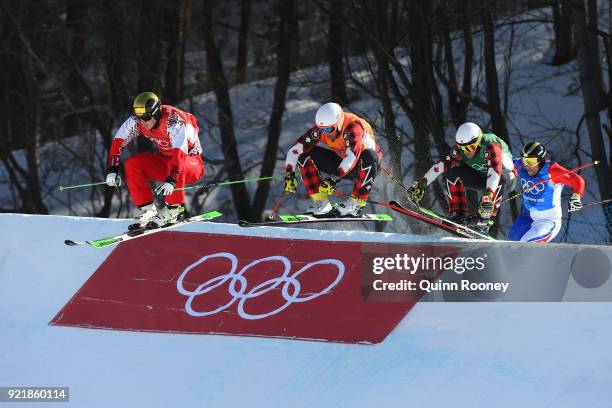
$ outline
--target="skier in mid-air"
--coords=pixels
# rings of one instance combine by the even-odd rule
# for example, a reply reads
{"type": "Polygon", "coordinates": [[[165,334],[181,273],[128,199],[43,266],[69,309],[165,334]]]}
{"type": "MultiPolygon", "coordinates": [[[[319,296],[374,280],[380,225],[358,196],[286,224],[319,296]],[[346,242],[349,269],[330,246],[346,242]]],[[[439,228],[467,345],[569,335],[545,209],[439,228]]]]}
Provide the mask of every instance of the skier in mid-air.
{"type": "Polygon", "coordinates": [[[569,212],[579,211],[582,207],[582,198],[585,188],[585,182],[583,178],[574,172],[568,170],[556,163],[546,159],[546,148],[538,142],[531,142],[523,147],[520,158],[514,159],[520,181],[520,187],[523,192],[523,213],[518,217],[508,233],[508,239],[514,241],[539,242],[549,242],[558,234],[562,223],[561,193],[565,184],[574,190],[567,207],[569,212]]]}
{"type": "Polygon", "coordinates": [[[456,143],[451,149],[447,156],[437,161],[426,173],[422,178],[415,180],[408,190],[410,200],[418,204],[422,199],[428,186],[441,174],[445,174],[446,183],[445,194],[448,202],[449,218],[455,222],[470,225],[482,233],[488,233],[491,219],[496,216],[504,189],[512,190],[516,179],[515,171],[510,150],[506,143],[494,134],[484,134],[478,125],[468,122],[458,127],[456,134],[456,143]],[[468,215],[468,203],[465,188],[482,192],[476,215],[468,215]]]}
{"type": "Polygon", "coordinates": [[[204,176],[204,166],[201,156],[202,150],[198,134],[199,128],[193,115],[168,105],[162,105],[158,96],[151,92],[145,92],[138,95],[133,103],[132,115],[124,122],[117,132],[110,147],[107,166],[106,183],[110,186],[114,186],[119,172],[120,157],[123,148],[140,134],[155,143],[158,149],[158,153],[148,152],[134,154],[125,161],[125,174],[127,184],[133,204],[139,208],[137,223],[131,225],[130,229],[146,227],[154,228],[176,223],[184,211],[185,191],[176,189],[194,182],[204,176]],[[163,183],[155,189],[155,193],[164,196],[165,205],[158,211],[155,205],[154,197],[149,184],[152,180],[163,183]]]}
{"type": "Polygon", "coordinates": [[[295,193],[297,189],[296,166],[300,173],[306,189],[312,201],[312,205],[306,210],[304,214],[323,215],[330,213],[341,216],[359,216],[370,193],[373,182],[379,171],[382,158],[382,153],[375,141],[375,137],[370,124],[356,115],[342,110],[339,104],[329,102],[321,106],[315,116],[315,124],[299,138],[288,151],[285,166],[285,193],[295,193]],[[342,179],[355,180],[351,196],[347,196],[333,207],[328,197],[334,193],[335,185],[342,179]],[[326,173],[329,177],[321,179],[321,172],[326,173]],[[326,147],[316,146],[322,142],[326,147]]]}

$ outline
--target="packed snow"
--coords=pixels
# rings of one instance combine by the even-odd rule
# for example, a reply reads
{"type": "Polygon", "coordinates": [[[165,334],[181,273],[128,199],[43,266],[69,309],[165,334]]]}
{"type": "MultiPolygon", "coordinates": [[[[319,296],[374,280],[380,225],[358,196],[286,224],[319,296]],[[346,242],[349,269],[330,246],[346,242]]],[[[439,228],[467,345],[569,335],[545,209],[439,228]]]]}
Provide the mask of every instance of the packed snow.
{"type": "MultiPolygon", "coordinates": [[[[612,310],[607,303],[419,303],[380,345],[351,345],[275,339],[225,336],[144,333],[49,326],[49,322],[113,250],[65,246],[64,238],[109,236],[124,228],[129,221],[55,216],[0,215],[0,321],[0,385],[70,386],[70,406],[87,407],[131,406],[168,407],[287,406],[295,407],[380,406],[460,406],[483,407],[552,406],[556,407],[601,406],[612,399],[612,355],[608,349],[612,330],[612,310]]],[[[238,227],[212,223],[193,226],[196,230],[235,233],[238,227]]],[[[360,240],[377,234],[329,232],[328,239],[360,240]]],[[[304,231],[275,229],[277,235],[304,237],[304,231]]],[[[378,236],[377,240],[411,240],[411,236],[378,236]]],[[[262,234],[262,230],[248,230],[248,234],[262,234]]],[[[311,238],[321,239],[318,231],[311,238]]],[[[40,405],[23,403],[23,407],[40,405]]]]}

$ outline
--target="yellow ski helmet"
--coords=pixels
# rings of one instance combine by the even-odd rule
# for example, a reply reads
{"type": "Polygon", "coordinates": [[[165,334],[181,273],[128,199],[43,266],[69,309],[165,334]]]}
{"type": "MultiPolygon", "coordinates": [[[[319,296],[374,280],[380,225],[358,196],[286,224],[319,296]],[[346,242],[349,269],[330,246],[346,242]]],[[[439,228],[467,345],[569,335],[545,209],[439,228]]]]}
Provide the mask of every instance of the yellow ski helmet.
{"type": "Polygon", "coordinates": [[[143,92],[136,97],[133,103],[133,112],[136,117],[142,120],[147,121],[154,117],[158,119],[158,115],[160,111],[161,102],[158,96],[152,92],[143,92]]]}

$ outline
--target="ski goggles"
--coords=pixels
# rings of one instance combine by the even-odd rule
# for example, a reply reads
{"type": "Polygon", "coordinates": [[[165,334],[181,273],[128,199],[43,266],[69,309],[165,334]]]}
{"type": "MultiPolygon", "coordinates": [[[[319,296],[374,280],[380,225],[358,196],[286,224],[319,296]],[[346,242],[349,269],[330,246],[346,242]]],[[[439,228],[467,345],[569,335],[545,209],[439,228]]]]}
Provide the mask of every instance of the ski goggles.
{"type": "Polygon", "coordinates": [[[136,107],[132,110],[137,118],[144,121],[148,121],[152,119],[152,114],[148,112],[147,111],[145,107],[136,107]]]}
{"type": "Polygon", "coordinates": [[[337,129],[338,128],[334,125],[329,125],[331,126],[318,127],[319,131],[322,133],[330,134],[334,133],[337,129]]]}
{"type": "Polygon", "coordinates": [[[457,144],[460,149],[465,152],[470,153],[476,150],[480,143],[482,137],[478,137],[474,142],[463,144],[457,144]]]}
{"type": "Polygon", "coordinates": [[[152,119],[152,115],[148,113],[147,113],[143,115],[136,115],[137,119],[144,121],[148,121],[152,119]]]}
{"type": "Polygon", "coordinates": [[[524,165],[528,167],[533,167],[539,164],[539,158],[537,157],[523,157],[521,158],[524,165]]]}

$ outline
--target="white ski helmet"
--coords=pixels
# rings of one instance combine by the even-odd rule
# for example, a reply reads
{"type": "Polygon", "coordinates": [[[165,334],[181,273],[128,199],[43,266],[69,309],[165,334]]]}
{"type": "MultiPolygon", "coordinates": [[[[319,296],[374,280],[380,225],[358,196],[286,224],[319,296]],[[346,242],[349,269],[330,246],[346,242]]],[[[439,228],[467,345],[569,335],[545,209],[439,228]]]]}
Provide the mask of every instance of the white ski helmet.
{"type": "Polygon", "coordinates": [[[461,148],[469,152],[473,151],[478,145],[482,136],[482,131],[479,126],[471,122],[467,122],[459,126],[456,133],[456,142],[459,146],[461,148]]]}
{"type": "Polygon", "coordinates": [[[316,124],[322,132],[327,133],[332,133],[340,128],[344,119],[344,113],[340,105],[336,103],[330,102],[321,106],[316,113],[315,120],[316,124]]]}

